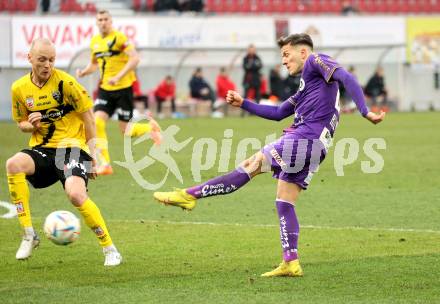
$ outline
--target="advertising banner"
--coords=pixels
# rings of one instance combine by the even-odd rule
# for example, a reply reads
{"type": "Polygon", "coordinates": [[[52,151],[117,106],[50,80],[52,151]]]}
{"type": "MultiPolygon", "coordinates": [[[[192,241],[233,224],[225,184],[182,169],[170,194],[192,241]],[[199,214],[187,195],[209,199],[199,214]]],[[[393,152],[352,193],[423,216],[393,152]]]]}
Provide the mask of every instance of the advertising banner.
{"type": "MultiPolygon", "coordinates": [[[[28,67],[27,56],[31,42],[36,38],[44,37],[49,39],[56,45],[57,54],[56,65],[59,67],[66,67],[74,55],[80,50],[89,47],[90,40],[97,31],[95,24],[95,18],[91,17],[84,18],[74,17],[48,17],[44,18],[26,17],[13,17],[12,22],[12,61],[14,67],[28,67]]],[[[148,45],[148,23],[146,19],[118,18],[114,22],[115,28],[123,32],[137,45],[148,45]]]]}
{"type": "Polygon", "coordinates": [[[407,21],[407,61],[414,64],[440,64],[440,18],[428,17],[410,17],[407,21]]]}
{"type": "Polygon", "coordinates": [[[175,48],[229,48],[246,47],[250,44],[254,44],[258,47],[276,47],[275,30],[274,22],[273,18],[257,17],[259,18],[247,18],[243,17],[237,18],[231,17],[199,18],[195,17],[189,18],[179,18],[164,17],[150,19],[150,46],[154,47],[175,48]]]}
{"type": "Polygon", "coordinates": [[[315,45],[319,47],[340,47],[390,45],[394,45],[405,44],[405,17],[324,17],[320,18],[312,17],[296,17],[289,20],[289,27],[290,33],[296,33],[305,32],[311,35],[315,45]]]}

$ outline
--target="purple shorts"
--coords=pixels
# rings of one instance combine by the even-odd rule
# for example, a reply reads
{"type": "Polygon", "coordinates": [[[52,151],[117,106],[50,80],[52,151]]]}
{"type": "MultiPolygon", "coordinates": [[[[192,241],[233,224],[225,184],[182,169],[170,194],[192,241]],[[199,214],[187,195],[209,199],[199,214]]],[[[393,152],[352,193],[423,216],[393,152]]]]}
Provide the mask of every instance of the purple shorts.
{"type": "Polygon", "coordinates": [[[282,136],[276,141],[269,144],[263,147],[262,151],[271,166],[271,170],[273,171],[273,177],[287,182],[296,184],[305,190],[308,186],[312,178],[314,173],[318,171],[319,165],[325,158],[326,152],[322,143],[319,139],[316,140],[300,138],[295,133],[287,133],[282,136]]]}

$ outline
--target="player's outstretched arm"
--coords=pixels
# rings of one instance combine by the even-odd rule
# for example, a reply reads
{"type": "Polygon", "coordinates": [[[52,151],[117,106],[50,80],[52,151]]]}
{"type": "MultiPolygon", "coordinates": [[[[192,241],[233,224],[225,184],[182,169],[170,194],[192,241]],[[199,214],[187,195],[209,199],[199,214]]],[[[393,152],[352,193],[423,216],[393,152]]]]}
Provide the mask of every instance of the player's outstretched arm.
{"type": "Polygon", "coordinates": [[[95,60],[97,59],[92,58],[87,66],[83,69],[77,69],[76,72],[76,76],[77,78],[81,78],[95,72],[98,68],[98,62],[95,60]]]}
{"type": "Polygon", "coordinates": [[[121,79],[129,72],[135,69],[139,63],[140,59],[139,55],[135,49],[125,51],[129,58],[127,62],[123,68],[119,71],[117,75],[109,79],[108,83],[111,85],[116,85],[119,81],[121,79]]]}
{"type": "Polygon", "coordinates": [[[267,119],[272,120],[279,121],[291,115],[295,112],[293,104],[287,100],[278,106],[262,105],[252,102],[242,98],[236,91],[229,90],[226,97],[226,101],[233,106],[240,107],[248,112],[267,119]]]}
{"type": "Polygon", "coordinates": [[[371,122],[375,124],[379,123],[383,120],[385,116],[384,111],[379,114],[369,111],[366,105],[364,96],[363,91],[361,87],[354,76],[343,68],[339,67],[334,72],[332,76],[333,79],[342,83],[348,93],[353,99],[359,111],[362,115],[364,117],[371,122]]]}

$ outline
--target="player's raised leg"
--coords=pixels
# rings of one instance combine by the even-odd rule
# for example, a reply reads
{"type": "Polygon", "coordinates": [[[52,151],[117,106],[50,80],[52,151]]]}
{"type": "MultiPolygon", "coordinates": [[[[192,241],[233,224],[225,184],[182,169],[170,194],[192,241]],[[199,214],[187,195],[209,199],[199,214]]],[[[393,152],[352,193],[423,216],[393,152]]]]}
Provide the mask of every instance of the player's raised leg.
{"type": "Polygon", "coordinates": [[[31,256],[33,248],[38,246],[40,241],[33,228],[29,204],[29,199],[30,197],[28,184],[26,180],[26,175],[32,175],[35,171],[35,165],[33,159],[27,154],[19,152],[7,160],[6,166],[9,190],[12,202],[15,204],[17,210],[17,214],[20,224],[24,231],[23,239],[16,254],[16,259],[21,260],[26,259],[31,256]]]}
{"type": "Polygon", "coordinates": [[[224,175],[212,179],[204,183],[185,189],[176,189],[175,191],[167,192],[155,192],[153,195],[155,199],[164,204],[180,207],[185,210],[191,210],[195,207],[197,199],[218,195],[223,195],[231,193],[237,190],[245,185],[254,177],[262,172],[262,168],[266,161],[263,152],[258,152],[250,158],[246,160],[236,169],[224,175]]]}
{"type": "Polygon", "coordinates": [[[71,176],[65,180],[65,191],[69,199],[81,214],[86,224],[96,235],[103,250],[105,257],[105,266],[114,266],[119,265],[122,261],[122,257],[114,245],[104,220],[98,207],[87,195],[86,186],[84,179],[78,176],[71,176]]]}
{"type": "Polygon", "coordinates": [[[299,225],[298,219],[295,210],[294,202],[296,201],[301,190],[299,186],[294,183],[290,183],[283,180],[279,179],[278,184],[276,206],[280,223],[280,239],[283,252],[283,260],[278,267],[271,271],[262,274],[263,277],[282,276],[302,276],[303,272],[298,260],[298,247],[299,225]]]}
{"type": "Polygon", "coordinates": [[[154,120],[152,116],[148,117],[149,121],[148,123],[129,123],[122,121],[119,122],[121,131],[127,136],[136,137],[141,136],[149,132],[151,138],[156,145],[160,145],[162,140],[161,129],[159,125],[156,120],[154,120]]]}

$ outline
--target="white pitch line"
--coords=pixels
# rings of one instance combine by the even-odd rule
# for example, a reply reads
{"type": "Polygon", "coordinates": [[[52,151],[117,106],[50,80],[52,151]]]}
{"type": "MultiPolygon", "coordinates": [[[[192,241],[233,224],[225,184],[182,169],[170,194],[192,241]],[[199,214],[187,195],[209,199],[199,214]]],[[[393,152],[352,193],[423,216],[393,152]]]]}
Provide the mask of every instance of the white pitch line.
{"type": "MultiPolygon", "coordinates": [[[[425,233],[429,233],[440,234],[439,230],[422,229],[400,228],[391,228],[369,227],[349,226],[337,227],[327,226],[305,225],[301,225],[300,228],[312,229],[323,230],[350,230],[371,231],[394,232],[404,232],[425,233]]],[[[135,221],[138,222],[143,221],[144,223],[157,224],[184,225],[197,225],[220,226],[231,226],[244,227],[267,228],[276,228],[280,226],[272,224],[255,224],[233,223],[226,223],[204,222],[179,221],[175,221],[145,220],[140,220],[112,220],[114,221],[131,222],[135,221]]]]}

